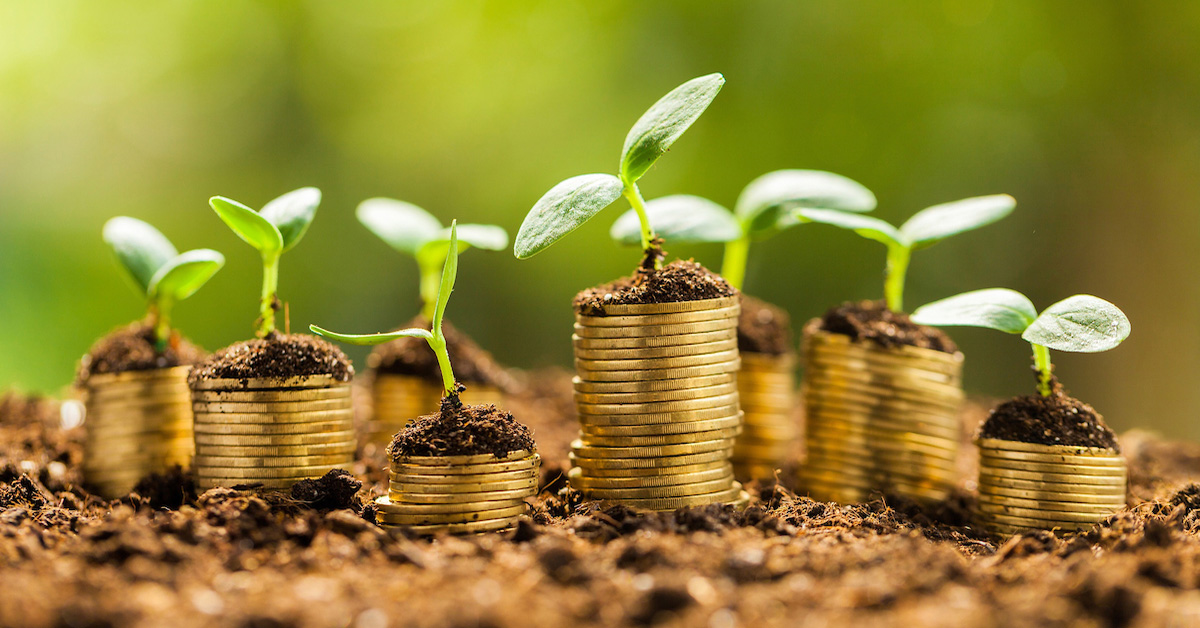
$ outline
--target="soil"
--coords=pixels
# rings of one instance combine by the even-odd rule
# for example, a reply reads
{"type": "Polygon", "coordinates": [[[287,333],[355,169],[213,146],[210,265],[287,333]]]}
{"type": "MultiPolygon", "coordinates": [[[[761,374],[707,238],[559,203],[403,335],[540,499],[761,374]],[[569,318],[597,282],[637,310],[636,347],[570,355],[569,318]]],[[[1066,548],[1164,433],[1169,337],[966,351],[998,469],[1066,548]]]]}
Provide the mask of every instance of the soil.
{"type": "Polygon", "coordinates": [[[979,429],[978,437],[1048,445],[1065,445],[1114,449],[1120,451],[1116,436],[1092,407],[1067,395],[1057,386],[1049,398],[1036,395],[1016,397],[997,406],[979,429]]]}
{"type": "Polygon", "coordinates": [[[633,276],[622,278],[610,283],[587,289],[576,295],[573,304],[577,312],[591,316],[605,316],[605,305],[620,305],[683,302],[733,296],[739,292],[718,275],[692,260],[676,260],[659,269],[640,267],[633,276]]]}
{"type": "Polygon", "coordinates": [[[205,352],[182,336],[176,331],[172,330],[165,350],[161,352],[156,349],[156,340],[153,327],[143,322],[138,322],[118,329],[97,341],[81,360],[77,375],[77,384],[84,384],[92,374],[100,374],[159,369],[195,364],[205,358],[205,352]]]}
{"type": "Polygon", "coordinates": [[[789,316],[785,310],[767,302],[743,294],[741,302],[741,311],[738,327],[738,347],[741,352],[781,356],[794,352],[792,330],[789,316]]]}
{"type": "MultiPolygon", "coordinates": [[[[527,628],[574,626],[943,626],[947,627],[1052,626],[1129,627],[1196,625],[1200,604],[1200,444],[1167,441],[1141,431],[1121,435],[1130,470],[1130,506],[1086,533],[1061,537],[1038,531],[1006,540],[989,536],[970,523],[976,453],[967,440],[993,403],[968,403],[964,416],[963,479],[951,500],[927,507],[884,495],[864,504],[845,506],[811,501],[784,485],[749,485],[754,500],[744,513],[716,506],[652,514],[585,501],[569,489],[539,496],[532,519],[503,534],[421,540],[365,522],[356,505],[324,512],[286,494],[211,489],[176,508],[155,505],[143,494],[106,502],[79,489],[82,430],[61,430],[57,401],[0,396],[0,610],[0,626],[57,627],[68,626],[287,627],[477,626],[527,628]]],[[[538,428],[543,457],[565,460],[566,446],[553,452],[541,426],[571,430],[570,389],[557,374],[529,373],[528,398],[519,399],[523,419],[538,428]]],[[[364,505],[387,490],[386,458],[378,449],[358,462],[353,474],[366,482],[357,496],[364,505]]]]}
{"type": "Polygon", "coordinates": [[[490,454],[502,459],[512,452],[522,450],[532,451],[536,448],[531,430],[514,419],[513,415],[492,405],[462,405],[456,397],[443,398],[440,411],[417,419],[397,433],[389,449],[392,460],[399,462],[408,456],[452,456],[490,454]]]}
{"type": "MultiPolygon", "coordinates": [[[[447,351],[457,380],[462,383],[492,386],[504,391],[513,389],[513,378],[493,358],[490,353],[483,350],[468,336],[444,319],[443,332],[447,342],[447,351]]],[[[441,385],[442,379],[436,356],[423,338],[401,338],[376,347],[368,357],[368,365],[378,373],[413,376],[441,385]]],[[[430,322],[422,316],[416,316],[405,328],[430,328],[430,322]]]]}
{"type": "Polygon", "coordinates": [[[956,344],[940,329],[913,323],[908,314],[889,310],[883,301],[861,301],[844,303],[827,311],[822,320],[821,329],[828,332],[845,335],[857,340],[867,340],[884,347],[910,346],[954,354],[958,351],[956,344]]]}
{"type": "Polygon", "coordinates": [[[189,375],[189,382],[211,379],[283,378],[316,375],[329,375],[340,381],[350,381],[354,373],[351,363],[341,350],[323,339],[308,335],[298,334],[285,335],[275,332],[265,338],[243,341],[222,349],[194,367],[189,375]]]}
{"type": "Polygon", "coordinates": [[[357,495],[364,484],[345,469],[333,469],[320,478],[300,481],[293,485],[291,491],[292,499],[302,502],[311,508],[321,511],[344,509],[362,510],[362,502],[357,495]]]}

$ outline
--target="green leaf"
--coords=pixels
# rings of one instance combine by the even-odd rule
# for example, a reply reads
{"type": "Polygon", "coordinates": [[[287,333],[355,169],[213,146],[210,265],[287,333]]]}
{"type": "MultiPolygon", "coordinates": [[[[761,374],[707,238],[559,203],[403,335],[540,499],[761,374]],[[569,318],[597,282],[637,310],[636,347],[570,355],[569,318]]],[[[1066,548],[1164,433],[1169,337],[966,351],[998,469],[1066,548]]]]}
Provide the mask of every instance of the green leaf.
{"type": "Polygon", "coordinates": [[[452,221],[450,229],[451,237],[446,258],[443,266],[441,283],[438,294],[432,324],[434,337],[441,337],[441,326],[445,311],[456,281],[458,265],[458,245],[456,221],[452,221]]]}
{"type": "Polygon", "coordinates": [[[914,215],[899,228],[912,243],[914,248],[924,248],[948,237],[967,231],[979,228],[998,221],[1011,213],[1015,207],[1015,199],[1008,195],[1001,194],[987,196],[975,197],[937,205],[922,210],[914,215]]]}
{"type": "Polygon", "coordinates": [[[912,321],[922,325],[943,326],[967,326],[989,328],[1012,334],[1022,334],[1037,317],[1037,311],[1029,299],[1020,293],[1009,289],[997,288],[973,291],[946,298],[920,307],[911,316],[912,321]]]}
{"type": "Polygon", "coordinates": [[[224,264],[224,258],[221,253],[208,249],[189,250],[175,257],[157,271],[152,280],[148,291],[151,298],[160,302],[165,301],[178,302],[191,296],[211,278],[224,264]]]}
{"type": "MultiPolygon", "coordinates": [[[[689,195],[672,195],[651,200],[645,203],[645,210],[655,233],[671,243],[722,243],[734,240],[741,236],[741,227],[728,209],[705,198],[689,195]]],[[[641,230],[639,218],[635,210],[630,209],[619,217],[610,228],[610,235],[616,241],[624,245],[641,246],[641,230]]]]}
{"type": "Polygon", "coordinates": [[[226,225],[241,239],[252,246],[265,256],[282,252],[284,245],[282,236],[278,228],[265,218],[245,205],[224,197],[217,196],[210,199],[210,205],[226,225]]]}
{"type": "Polygon", "coordinates": [[[798,224],[790,210],[801,208],[841,210],[847,212],[867,212],[875,209],[877,202],[873,193],[857,182],[837,174],[814,170],[789,169],[770,172],[757,178],[745,187],[738,199],[735,210],[737,217],[746,225],[751,236],[760,238],[782,229],[798,224]]]}
{"type": "MultiPolygon", "coordinates": [[[[507,233],[502,227],[490,225],[472,224],[457,225],[458,244],[457,249],[459,255],[473,246],[486,250],[502,250],[507,247],[508,241],[507,233]]],[[[440,268],[449,250],[451,230],[446,228],[437,236],[424,242],[416,252],[415,257],[421,267],[440,268]]]]}
{"type": "Polygon", "coordinates": [[[1023,334],[1023,338],[1031,343],[1062,351],[1090,353],[1105,351],[1114,348],[1127,338],[1131,330],[1130,324],[1123,312],[1110,302],[1090,295],[1075,295],[1054,304],[1041,313],[1023,334]]]}
{"type": "Polygon", "coordinates": [[[890,224],[882,220],[867,216],[835,210],[813,209],[800,209],[792,212],[802,222],[813,222],[831,225],[853,231],[861,236],[880,242],[890,247],[895,246],[909,247],[909,243],[904,235],[890,224]]]}
{"type": "Polygon", "coordinates": [[[342,334],[323,329],[315,325],[310,325],[310,330],[315,334],[345,343],[356,345],[380,345],[400,338],[411,337],[425,338],[427,341],[433,339],[430,331],[423,329],[415,328],[375,334],[342,334]]]}
{"type": "Polygon", "coordinates": [[[259,213],[279,230],[283,243],[283,251],[289,250],[297,244],[307,231],[313,220],[321,200],[321,191],[314,187],[304,187],[285,194],[267,203],[259,213]]]}
{"type": "Polygon", "coordinates": [[[136,219],[122,216],[113,218],[106,222],[102,232],[104,241],[111,246],[118,260],[134,284],[144,295],[148,295],[153,276],[160,268],[178,254],[172,243],[158,230],[146,222],[136,219]]]}
{"type": "Polygon", "coordinates": [[[636,183],[653,164],[702,114],[720,91],[726,80],[719,72],[693,79],[679,86],[663,97],[644,113],[631,129],[624,143],[620,169],[621,179],[628,184],[636,183]]]}
{"type": "Polygon", "coordinates": [[[605,174],[590,174],[569,178],[556,185],[539,200],[527,215],[515,238],[514,251],[517,258],[525,259],[537,254],[586,222],[596,214],[620,198],[624,186],[618,177],[605,174]]]}
{"type": "Polygon", "coordinates": [[[426,210],[407,202],[385,198],[371,198],[360,203],[356,211],[359,221],[396,251],[414,256],[423,245],[439,236],[444,230],[440,222],[426,210]]]}

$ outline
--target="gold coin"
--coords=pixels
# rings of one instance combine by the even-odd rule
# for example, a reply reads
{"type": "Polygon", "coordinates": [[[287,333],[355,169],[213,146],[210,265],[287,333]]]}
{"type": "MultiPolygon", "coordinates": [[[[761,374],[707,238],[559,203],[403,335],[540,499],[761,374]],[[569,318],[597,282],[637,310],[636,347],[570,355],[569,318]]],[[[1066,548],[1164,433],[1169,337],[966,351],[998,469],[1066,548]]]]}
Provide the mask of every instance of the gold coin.
{"type": "Polygon", "coordinates": [[[981,496],[978,506],[979,510],[986,512],[995,512],[1001,514],[1014,514],[1018,511],[1025,510],[1048,513],[1074,513],[1094,515],[1108,515],[1124,508],[1124,504],[1084,504],[1076,502],[1064,502],[1037,500],[1025,500],[1017,498],[1007,498],[999,496],[981,496]]]}
{"type": "Polygon", "coordinates": [[[575,366],[580,371],[618,371],[641,370],[661,370],[729,363],[738,359],[738,350],[734,348],[696,355],[674,357],[646,358],[590,359],[575,358],[575,366]]]}
{"type": "Polygon", "coordinates": [[[718,320],[729,320],[731,325],[736,326],[736,321],[739,316],[740,308],[736,305],[725,307],[708,309],[692,312],[634,315],[588,316],[576,314],[576,321],[580,326],[589,327],[618,327],[670,325],[718,320]]]}
{"type": "Polygon", "coordinates": [[[789,353],[778,355],[747,351],[743,353],[747,367],[756,371],[771,372],[786,372],[790,373],[796,366],[797,362],[797,356],[793,353],[789,353]]]}
{"type": "Polygon", "coordinates": [[[788,395],[776,397],[768,397],[758,394],[748,394],[739,389],[739,395],[742,405],[757,412],[768,413],[790,413],[798,404],[798,399],[792,395],[788,395]]]}
{"type": "MultiPolygon", "coordinates": [[[[450,534],[454,535],[477,534],[502,531],[512,527],[516,524],[518,517],[513,517],[494,520],[455,524],[412,526],[414,525],[398,526],[410,533],[425,536],[431,536],[439,534],[450,534]]],[[[393,527],[392,524],[382,523],[382,525],[393,527]]]]}
{"type": "Polygon", "coordinates": [[[737,330],[733,326],[726,329],[698,333],[620,338],[595,338],[572,335],[573,348],[591,350],[640,349],[684,346],[691,345],[724,341],[737,339],[737,330]]]}
{"type": "Polygon", "coordinates": [[[604,393],[587,393],[577,392],[573,395],[577,403],[592,404],[620,404],[677,401],[702,399],[720,395],[726,395],[738,392],[738,388],[734,382],[730,382],[713,386],[699,387],[665,391],[604,393]]]}
{"type": "Polygon", "coordinates": [[[1032,501],[1045,501],[1105,505],[1117,505],[1124,506],[1126,502],[1125,492],[1101,494],[1089,492],[1084,489],[1065,491],[1020,489],[993,486],[981,483],[978,488],[980,495],[980,499],[1000,498],[1017,499],[1032,501]]]}
{"type": "Polygon", "coordinates": [[[840,481],[846,482],[855,477],[862,486],[873,486],[883,483],[904,480],[917,481],[955,482],[958,475],[951,469],[927,465],[913,466],[902,466],[896,463],[888,464],[888,468],[881,468],[870,461],[861,461],[858,465],[847,459],[824,455],[817,457],[810,455],[803,466],[807,474],[826,473],[834,474],[840,481]]]}
{"type": "Polygon", "coordinates": [[[995,469],[1005,469],[1049,473],[1114,477],[1125,477],[1126,469],[1122,466],[1092,466],[1082,465],[1026,462],[1007,460],[981,456],[980,465],[995,469]]]}
{"type": "Polygon", "coordinates": [[[321,444],[261,446],[241,446],[196,444],[196,456],[260,457],[265,456],[300,456],[342,454],[353,455],[356,451],[356,443],[352,440],[344,442],[321,444]]]}
{"type": "Polygon", "coordinates": [[[641,468],[655,468],[661,473],[668,473],[667,467],[694,465],[705,463],[724,463],[728,461],[730,450],[726,449],[700,453],[647,458],[591,458],[578,455],[573,452],[568,454],[568,458],[574,465],[582,468],[589,474],[605,474],[610,470],[641,468]]]}
{"type": "Polygon", "coordinates": [[[1036,518],[980,512],[976,516],[981,520],[1016,527],[1024,527],[1032,529],[1061,529],[1065,531],[1073,531],[1089,528],[1108,517],[1097,516],[1089,520],[1076,520],[1036,518]]]}
{"type": "Polygon", "coordinates": [[[352,415],[352,411],[344,410],[325,410],[308,413],[284,413],[280,414],[264,413],[211,413],[196,411],[194,417],[197,424],[205,423],[214,424],[265,424],[304,423],[318,421],[340,420],[352,415]]]}
{"type": "Polygon", "coordinates": [[[735,415],[722,418],[686,422],[643,425],[619,426],[606,426],[583,424],[582,429],[583,433],[589,437],[631,437],[659,435],[698,433],[735,428],[743,424],[740,416],[735,415]]]}
{"type": "Polygon", "coordinates": [[[585,481],[590,482],[609,479],[622,480],[633,478],[637,478],[641,481],[649,482],[659,477],[666,478],[671,478],[690,473],[712,472],[719,471],[726,474],[731,468],[727,458],[722,458],[700,463],[676,465],[662,468],[656,467],[624,468],[601,468],[573,467],[569,473],[574,472],[585,481]]]}
{"type": "Polygon", "coordinates": [[[736,382],[736,375],[732,373],[721,374],[675,379],[639,381],[635,382],[586,382],[577,377],[573,378],[573,385],[577,394],[631,394],[676,391],[689,391],[695,389],[724,385],[736,382]]]}
{"type": "Polygon", "coordinates": [[[524,504],[492,510],[457,513],[422,514],[394,514],[383,512],[378,512],[377,517],[381,522],[393,525],[430,525],[457,524],[481,521],[490,521],[502,518],[510,518],[525,514],[529,508],[524,504]]]}
{"type": "Polygon", "coordinates": [[[618,360],[641,359],[660,359],[704,355],[737,349],[737,338],[706,343],[698,343],[660,347],[641,348],[595,349],[575,347],[574,354],[576,358],[586,360],[618,360]]]}
{"type": "Polygon", "coordinates": [[[781,463],[792,457],[792,444],[789,443],[782,446],[769,446],[746,444],[739,444],[734,447],[732,458],[735,462],[739,460],[748,459],[760,460],[781,463]]]}
{"type": "Polygon", "coordinates": [[[310,434],[229,435],[196,432],[195,441],[197,445],[232,446],[271,446],[304,445],[339,443],[353,440],[355,436],[352,430],[329,432],[310,434]]]}
{"type": "Polygon", "coordinates": [[[916,443],[908,443],[871,440],[865,443],[827,437],[814,439],[811,431],[805,446],[811,451],[818,451],[851,455],[861,455],[879,458],[913,460],[919,459],[933,461],[952,468],[957,460],[957,450],[923,445],[916,443]]]}
{"type": "Polygon", "coordinates": [[[981,449],[980,454],[983,459],[1001,461],[1015,461],[1031,463],[1041,463],[1055,465],[1073,465],[1092,467],[1123,468],[1127,465],[1123,457],[1117,456],[1079,456],[1063,454],[1040,454],[1025,452],[1001,451],[990,449],[981,449]]]}
{"type": "Polygon", "coordinates": [[[214,467],[194,465],[192,470],[199,475],[231,479],[284,478],[307,477],[323,475],[332,469],[345,467],[350,463],[342,462],[343,463],[290,467],[214,467]]]}
{"type": "Polygon", "coordinates": [[[377,498],[375,502],[381,513],[391,515],[442,514],[453,514],[475,512],[482,510],[492,510],[524,505],[524,496],[513,499],[509,499],[489,501],[467,501],[438,503],[413,503],[407,501],[407,495],[391,495],[377,498]]]}
{"type": "Polygon", "coordinates": [[[886,366],[865,361],[843,360],[826,360],[814,354],[808,361],[809,368],[830,377],[867,384],[875,384],[915,390],[941,390],[947,388],[957,389],[961,387],[961,379],[957,376],[906,366],[886,366]]]}
{"type": "Polygon", "coordinates": [[[581,489],[594,488],[604,489],[641,488],[671,486],[716,480],[733,476],[733,467],[727,463],[705,470],[649,476],[602,477],[585,475],[582,469],[574,466],[567,474],[567,481],[581,489]]]}
{"type": "Polygon", "coordinates": [[[733,487],[722,491],[697,495],[673,497],[640,499],[636,498],[623,498],[610,500],[627,506],[659,511],[674,510],[681,508],[725,503],[739,499],[742,492],[742,486],[735,481],[733,487]]]}
{"type": "Polygon", "coordinates": [[[581,415],[631,415],[685,412],[718,407],[727,407],[738,403],[738,394],[734,392],[700,399],[638,403],[614,404],[598,404],[576,403],[576,408],[581,415]]]}
{"type": "Polygon", "coordinates": [[[864,426],[849,427],[835,422],[817,421],[810,421],[806,426],[811,439],[818,440],[826,438],[830,440],[855,439],[870,443],[897,444],[917,450],[946,451],[957,452],[960,443],[958,439],[924,433],[916,429],[896,429],[889,427],[882,427],[871,424],[864,426]]]}
{"type": "Polygon", "coordinates": [[[212,478],[197,476],[195,480],[198,490],[222,487],[227,488],[244,488],[248,490],[259,490],[282,491],[290,490],[292,486],[303,479],[311,479],[313,478],[287,479],[263,479],[255,480],[212,478]]]}
{"type": "Polygon", "coordinates": [[[233,379],[224,379],[216,378],[199,380],[189,383],[193,391],[206,390],[238,391],[257,390],[286,390],[328,388],[342,386],[348,387],[348,382],[339,380],[331,375],[310,375],[304,376],[233,379]]]}
{"type": "Polygon", "coordinates": [[[470,493],[389,493],[392,499],[392,508],[398,512],[418,511],[417,506],[423,506],[425,511],[431,512],[450,504],[475,504],[487,502],[520,501],[534,496],[537,490],[530,488],[470,493]],[[398,496],[402,497],[402,503],[398,503],[398,496]]]}
{"type": "Polygon", "coordinates": [[[483,483],[439,484],[416,483],[410,482],[404,483],[393,481],[389,482],[389,492],[396,494],[423,493],[485,493],[497,491],[528,489],[534,490],[538,488],[538,477],[530,477],[525,479],[506,481],[499,481],[483,483]]]}
{"type": "Polygon", "coordinates": [[[527,450],[514,450],[503,457],[499,457],[493,454],[463,455],[435,456],[406,456],[396,461],[402,464],[412,466],[423,466],[434,467],[472,465],[489,464],[499,462],[517,461],[527,459],[534,453],[527,450]]]}
{"type": "Polygon", "coordinates": [[[90,406],[135,407],[143,405],[160,405],[190,402],[191,394],[186,384],[178,383],[167,385],[129,387],[115,388],[111,387],[89,390],[82,396],[84,403],[90,406]]]}
{"type": "Polygon", "coordinates": [[[952,407],[945,404],[928,402],[928,399],[915,401],[893,396],[885,396],[870,394],[860,394],[845,389],[835,390],[814,389],[810,387],[804,391],[804,401],[808,407],[821,409],[842,414],[848,417],[856,417],[864,414],[885,416],[897,421],[910,420],[917,420],[929,422],[947,422],[951,418],[957,418],[958,401],[952,401],[952,407]]]}
{"type": "Polygon", "coordinates": [[[636,436],[605,436],[588,433],[581,435],[581,440],[589,446],[602,447],[650,447],[666,445],[679,445],[697,443],[718,440],[733,440],[741,431],[740,425],[735,427],[701,432],[636,436]]]}
{"type": "Polygon", "coordinates": [[[956,411],[961,404],[963,397],[961,389],[923,390],[916,391],[899,387],[879,385],[867,385],[831,377],[826,374],[813,372],[805,376],[805,381],[808,386],[808,394],[815,397],[854,398],[865,399],[867,403],[880,398],[891,398],[924,405],[927,409],[936,408],[956,411]]]}
{"type": "Polygon", "coordinates": [[[432,475],[410,474],[389,472],[389,482],[394,485],[404,484],[437,485],[466,485],[521,481],[525,482],[536,481],[538,477],[538,469],[532,468],[506,472],[461,475],[432,475]]]}
{"type": "Polygon", "coordinates": [[[864,433],[869,426],[877,431],[889,432],[914,433],[951,442],[960,442],[960,424],[942,424],[930,422],[898,422],[891,419],[864,415],[861,419],[849,420],[840,415],[830,413],[824,410],[808,413],[808,424],[815,425],[832,430],[836,429],[843,432],[851,432],[858,431],[864,433]]]}
{"type": "Polygon", "coordinates": [[[348,384],[324,388],[314,388],[283,390],[193,390],[191,394],[194,402],[215,403],[294,403],[312,401],[323,401],[350,398],[351,394],[351,388],[348,384]]]}
{"type": "Polygon", "coordinates": [[[816,352],[864,358],[879,362],[888,363],[920,365],[924,368],[930,369],[939,368],[949,370],[960,369],[964,360],[962,353],[952,354],[935,350],[908,346],[883,347],[868,341],[857,341],[841,334],[833,334],[822,330],[812,334],[807,324],[804,340],[811,352],[816,352]]]}
{"type": "Polygon", "coordinates": [[[722,478],[701,482],[655,487],[611,488],[601,488],[591,484],[587,489],[579,488],[591,499],[605,499],[610,500],[633,499],[655,499],[683,497],[706,494],[728,490],[734,483],[733,475],[722,478]]]}
{"type": "Polygon", "coordinates": [[[620,414],[592,415],[582,413],[578,414],[580,422],[587,428],[594,426],[618,426],[651,425],[691,422],[713,419],[721,419],[740,415],[737,404],[733,404],[723,407],[709,408],[687,411],[665,413],[624,415],[620,414]]]}
{"type": "Polygon", "coordinates": [[[571,443],[572,451],[581,458],[619,459],[636,458],[655,458],[729,450],[733,444],[732,437],[713,440],[674,445],[649,446],[613,447],[587,445],[577,439],[571,443]]]}
{"type": "Polygon", "coordinates": [[[488,463],[438,465],[415,464],[390,460],[389,467],[393,473],[406,473],[432,475],[465,475],[522,470],[526,470],[537,467],[540,463],[540,455],[536,454],[525,458],[488,463]]]}
{"type": "Polygon", "coordinates": [[[315,411],[348,410],[352,407],[352,399],[348,397],[337,399],[318,400],[297,402],[196,402],[192,404],[193,410],[211,413],[269,413],[273,414],[292,413],[307,413],[315,411]]]}
{"type": "Polygon", "coordinates": [[[119,383],[152,383],[167,380],[186,380],[187,376],[191,369],[190,364],[185,366],[125,371],[117,373],[92,373],[84,384],[90,388],[98,388],[119,383]]]}
{"type": "Polygon", "coordinates": [[[210,424],[196,425],[195,434],[238,435],[292,435],[336,433],[353,429],[352,421],[348,420],[332,422],[276,424],[261,425],[235,424],[230,425],[210,424]]]}
{"type": "Polygon", "coordinates": [[[315,466],[345,464],[350,457],[346,454],[331,454],[329,455],[295,456],[268,456],[250,457],[228,456],[195,456],[194,461],[195,466],[208,467],[239,468],[267,468],[315,466]]]}
{"type": "Polygon", "coordinates": [[[703,311],[740,306],[740,296],[734,296],[664,303],[628,304],[603,304],[595,307],[603,316],[665,314],[703,311]]]}
{"type": "Polygon", "coordinates": [[[1124,495],[1126,488],[1125,478],[1112,478],[1096,476],[1069,476],[1058,474],[1028,474],[1034,477],[1016,478],[993,474],[985,469],[980,469],[979,484],[1003,488],[1056,491],[1061,492],[1085,492],[1099,494],[1119,494],[1124,495]]]}
{"type": "Polygon", "coordinates": [[[581,379],[594,382],[638,382],[654,380],[668,380],[729,373],[736,373],[739,363],[736,359],[731,361],[697,366],[673,368],[643,369],[623,371],[595,371],[584,369],[577,369],[578,374],[581,379]]]}
{"type": "Polygon", "coordinates": [[[573,328],[573,334],[581,338],[627,338],[674,337],[723,331],[732,329],[736,330],[737,320],[728,318],[704,321],[667,324],[641,324],[611,327],[597,327],[585,325],[576,322],[573,328]]]}
{"type": "Polygon", "coordinates": [[[1028,443],[1017,441],[981,438],[976,440],[975,444],[982,450],[991,450],[1051,454],[1062,454],[1084,456],[1121,457],[1114,449],[1066,445],[1048,445],[1036,443],[1028,443]]]}

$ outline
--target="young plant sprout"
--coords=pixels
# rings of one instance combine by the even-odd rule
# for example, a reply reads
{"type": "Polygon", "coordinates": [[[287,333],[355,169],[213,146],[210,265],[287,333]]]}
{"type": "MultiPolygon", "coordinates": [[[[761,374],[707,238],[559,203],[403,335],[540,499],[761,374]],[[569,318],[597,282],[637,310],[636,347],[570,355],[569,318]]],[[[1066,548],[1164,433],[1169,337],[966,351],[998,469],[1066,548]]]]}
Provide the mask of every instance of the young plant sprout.
{"type": "Polygon", "coordinates": [[[259,251],[263,265],[263,279],[259,318],[256,335],[262,339],[276,330],[275,315],[280,306],[277,296],[280,256],[297,244],[307,231],[314,218],[321,199],[321,192],[315,187],[306,187],[285,194],[269,202],[258,212],[234,200],[218,196],[211,198],[209,202],[216,213],[236,235],[259,251]]]}
{"type": "Polygon", "coordinates": [[[103,239],[111,246],[135,289],[146,298],[150,323],[154,330],[156,350],[165,351],[170,336],[171,314],[176,303],[191,296],[211,278],[224,264],[224,258],[219,252],[208,249],[194,249],[180,254],[169,240],[153,226],[140,220],[123,216],[110,219],[103,228],[103,239]]]}
{"type": "MultiPolygon", "coordinates": [[[[373,198],[362,202],[357,209],[357,217],[361,223],[396,251],[413,257],[418,264],[420,275],[420,294],[422,301],[422,314],[426,320],[431,320],[435,309],[444,262],[450,242],[450,230],[444,227],[436,218],[420,207],[406,202],[384,198],[373,198]]],[[[504,250],[508,244],[508,233],[500,226],[476,224],[457,225],[458,254],[473,246],[487,250],[504,250]]]]}
{"type": "Polygon", "coordinates": [[[1015,206],[1015,201],[1011,196],[1000,194],[965,199],[933,206],[918,212],[898,228],[880,219],[841,211],[822,209],[799,209],[793,211],[794,217],[802,222],[814,222],[832,225],[853,231],[863,237],[883,243],[888,248],[884,291],[887,308],[895,312],[903,312],[903,295],[907,269],[913,251],[929,247],[948,237],[979,228],[995,222],[1010,214],[1015,206]]]}
{"type": "Polygon", "coordinates": [[[437,357],[444,387],[445,396],[452,401],[457,401],[461,387],[456,381],[449,358],[446,341],[442,328],[445,310],[456,280],[458,263],[458,242],[456,221],[451,223],[449,239],[439,287],[431,320],[431,330],[414,328],[385,333],[358,335],[340,334],[310,324],[310,330],[316,334],[349,344],[362,345],[376,345],[383,344],[402,337],[417,337],[425,339],[437,357]]]}
{"type": "MultiPolygon", "coordinates": [[[[877,206],[875,196],[861,184],[840,175],[822,171],[790,169],[771,172],[757,178],[743,189],[733,212],[712,201],[693,195],[674,195],[655,199],[645,203],[645,214],[659,236],[670,241],[680,243],[725,243],[721,277],[740,290],[743,286],[751,242],[768,238],[783,230],[801,223],[791,211],[800,208],[840,210],[846,212],[869,212],[877,206]]],[[[640,216],[632,209],[618,218],[610,230],[611,237],[621,244],[634,245],[640,241],[640,216]]]]}
{"type": "Polygon", "coordinates": [[[693,79],[674,89],[646,111],[631,129],[624,143],[618,174],[589,174],[572,177],[557,184],[538,201],[526,217],[515,239],[514,252],[517,258],[524,259],[535,255],[580,226],[622,196],[627,199],[638,218],[640,244],[645,255],[644,267],[661,268],[662,255],[637,182],[649,169],[700,116],[716,96],[725,82],[721,74],[715,73],[693,79]]]}
{"type": "Polygon", "coordinates": [[[1009,289],[996,288],[968,292],[931,303],[916,309],[911,318],[916,323],[935,326],[971,326],[988,328],[1019,335],[1033,346],[1034,366],[1038,375],[1038,392],[1045,398],[1053,393],[1053,376],[1049,350],[1089,353],[1101,352],[1114,348],[1127,338],[1132,328],[1127,318],[1113,303],[1089,295],[1076,295],[1055,303],[1039,314],[1029,299],[1020,293],[1009,289]]]}

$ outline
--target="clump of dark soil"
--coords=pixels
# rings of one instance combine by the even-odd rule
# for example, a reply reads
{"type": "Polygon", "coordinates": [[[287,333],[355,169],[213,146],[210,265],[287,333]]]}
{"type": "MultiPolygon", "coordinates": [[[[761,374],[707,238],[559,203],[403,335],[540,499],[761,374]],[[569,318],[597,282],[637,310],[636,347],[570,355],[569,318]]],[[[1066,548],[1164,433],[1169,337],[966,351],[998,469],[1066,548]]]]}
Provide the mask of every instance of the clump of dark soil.
{"type": "MultiPolygon", "coordinates": [[[[447,321],[443,320],[443,331],[447,344],[447,351],[457,380],[466,384],[479,384],[491,386],[507,391],[513,387],[512,379],[490,354],[482,349],[467,335],[456,328],[447,321]]],[[[423,338],[400,338],[374,348],[368,359],[368,366],[379,373],[419,377],[441,385],[442,379],[436,356],[423,338]]],[[[405,328],[428,329],[431,322],[418,314],[405,328]]]]}
{"type": "Polygon", "coordinates": [[[189,376],[189,382],[210,379],[282,378],[318,375],[329,375],[340,381],[348,381],[353,377],[354,371],[350,361],[340,349],[323,339],[303,334],[286,335],[275,332],[265,338],[243,341],[222,349],[194,367],[189,376]]]}
{"type": "Polygon", "coordinates": [[[913,323],[908,314],[889,310],[883,301],[846,302],[827,311],[821,321],[821,329],[827,332],[844,335],[856,340],[867,340],[884,347],[910,346],[954,354],[959,349],[946,333],[939,329],[913,323]]]}
{"type": "Polygon", "coordinates": [[[516,421],[511,413],[502,410],[491,404],[470,406],[463,405],[455,398],[445,398],[439,413],[421,417],[397,433],[388,450],[391,459],[398,462],[409,456],[450,456],[492,454],[501,459],[513,451],[533,450],[535,446],[531,431],[524,425],[516,421]]]}
{"type": "Polygon", "coordinates": [[[176,510],[185,504],[193,502],[197,497],[194,478],[178,465],[162,473],[155,473],[147,476],[140,480],[131,492],[145,500],[149,507],[176,510]]]}
{"type": "Polygon", "coordinates": [[[344,509],[361,510],[363,505],[357,495],[362,487],[362,482],[349,472],[343,469],[333,469],[320,478],[302,480],[292,486],[291,495],[293,499],[305,503],[308,507],[321,511],[344,509]]]}
{"type": "Polygon", "coordinates": [[[576,295],[573,304],[577,312],[591,316],[604,316],[606,305],[620,305],[682,302],[727,297],[737,294],[737,290],[722,278],[694,261],[675,260],[658,270],[651,268],[639,268],[633,276],[622,278],[610,283],[587,289],[576,295]]]}
{"type": "Polygon", "coordinates": [[[1005,402],[996,407],[979,429],[977,437],[1039,444],[1109,448],[1120,451],[1116,437],[1097,412],[1090,406],[1065,394],[1061,389],[1055,387],[1055,391],[1047,398],[1040,395],[1021,396],[1005,402]]]}
{"type": "Polygon", "coordinates": [[[143,322],[137,322],[117,330],[98,340],[80,362],[77,377],[77,383],[83,384],[93,374],[115,373],[166,368],[195,364],[204,358],[205,352],[180,335],[177,331],[172,330],[166,348],[160,352],[157,348],[153,327],[143,322]]]}
{"type": "Polygon", "coordinates": [[[793,340],[790,318],[786,311],[774,305],[753,297],[743,294],[741,302],[741,311],[737,331],[739,352],[756,353],[777,356],[781,356],[792,352],[793,340]]]}

